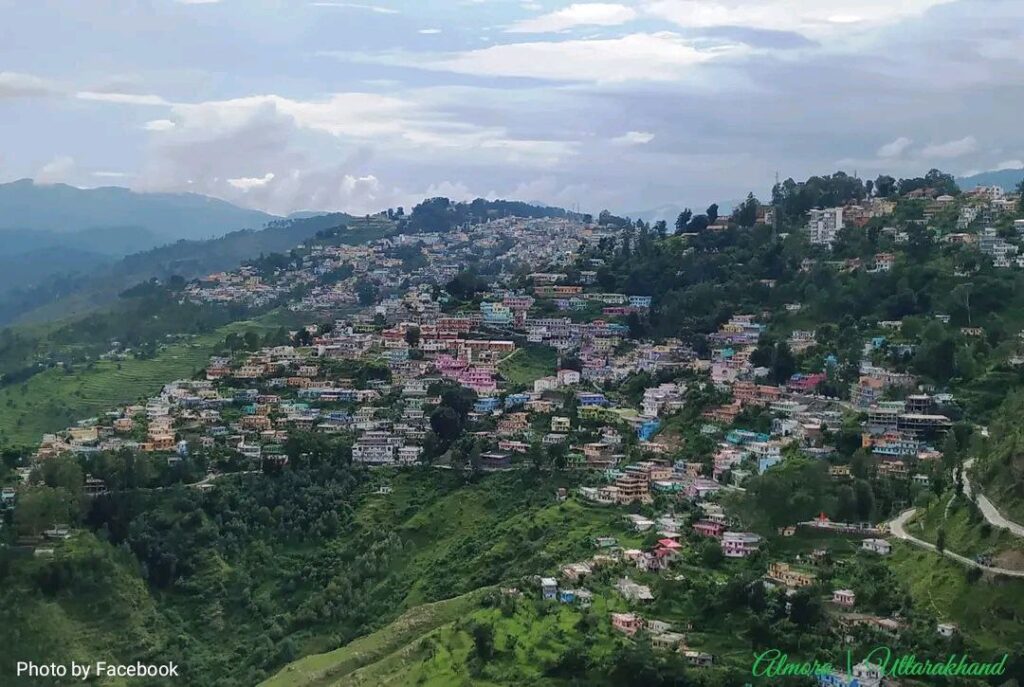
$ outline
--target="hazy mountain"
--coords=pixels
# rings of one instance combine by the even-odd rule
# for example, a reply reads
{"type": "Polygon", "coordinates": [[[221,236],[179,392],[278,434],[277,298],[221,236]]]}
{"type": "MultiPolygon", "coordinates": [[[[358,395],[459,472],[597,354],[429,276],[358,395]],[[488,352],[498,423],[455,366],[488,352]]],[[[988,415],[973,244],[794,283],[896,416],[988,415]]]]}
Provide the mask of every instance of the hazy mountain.
{"type": "MultiPolygon", "coordinates": [[[[102,228],[108,231],[106,235],[93,237],[97,241],[127,241],[134,232],[150,237],[150,246],[180,239],[203,239],[221,236],[231,231],[246,228],[258,228],[277,217],[259,211],[241,208],[221,200],[195,194],[138,193],[122,187],[82,189],[62,184],[45,185],[25,179],[0,185],[0,230],[42,231],[66,234],[102,228]]],[[[96,252],[112,252],[96,246],[96,252]]]]}
{"type": "Polygon", "coordinates": [[[1007,170],[990,171],[956,179],[957,183],[962,190],[969,190],[979,186],[998,186],[1007,191],[1014,191],[1019,183],[1024,179],[1024,169],[1005,169],[1007,170]]]}
{"type": "MultiPolygon", "coordinates": [[[[211,240],[182,240],[117,259],[98,255],[80,254],[76,257],[88,269],[62,264],[46,277],[29,280],[10,288],[0,299],[0,325],[15,321],[42,322],[82,313],[116,302],[119,292],[150,278],[165,279],[175,275],[190,279],[218,271],[236,268],[243,261],[274,252],[285,252],[321,231],[345,225],[348,229],[339,240],[349,243],[357,243],[379,237],[392,229],[393,223],[382,217],[358,218],[338,212],[300,219],[274,221],[261,230],[239,230],[211,240]]],[[[5,260],[0,260],[1,271],[5,260]]]]}

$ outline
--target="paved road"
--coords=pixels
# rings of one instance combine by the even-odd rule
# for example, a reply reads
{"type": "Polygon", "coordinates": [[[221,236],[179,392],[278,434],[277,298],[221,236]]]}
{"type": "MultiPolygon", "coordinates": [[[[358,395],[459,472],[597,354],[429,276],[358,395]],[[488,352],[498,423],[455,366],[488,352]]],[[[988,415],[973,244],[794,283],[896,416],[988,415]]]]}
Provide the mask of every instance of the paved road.
{"type": "Polygon", "coordinates": [[[1024,571],[989,566],[981,564],[974,560],[948,550],[938,551],[935,545],[917,538],[907,532],[905,527],[916,513],[916,509],[912,508],[903,512],[893,520],[889,522],[889,530],[893,536],[919,547],[939,553],[964,565],[997,575],[1019,578],[1024,578],[1024,571]]]}
{"type": "MultiPolygon", "coordinates": [[[[991,525],[1007,530],[1019,537],[1024,538],[1024,525],[1006,519],[984,494],[980,493],[974,494],[974,499],[985,518],[991,525]]],[[[974,464],[974,457],[964,462],[963,473],[964,493],[968,498],[972,498],[972,487],[967,475],[969,468],[974,464]]]]}

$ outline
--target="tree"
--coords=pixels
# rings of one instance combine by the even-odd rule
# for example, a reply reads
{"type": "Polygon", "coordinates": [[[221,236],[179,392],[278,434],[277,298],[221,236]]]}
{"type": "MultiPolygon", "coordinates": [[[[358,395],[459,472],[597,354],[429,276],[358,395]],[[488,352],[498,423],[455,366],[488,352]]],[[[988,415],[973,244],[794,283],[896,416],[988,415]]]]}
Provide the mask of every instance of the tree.
{"type": "Polygon", "coordinates": [[[873,183],[875,193],[878,197],[887,198],[893,195],[896,189],[896,179],[888,175],[879,175],[873,183]]]}
{"type": "Polygon", "coordinates": [[[473,272],[466,270],[459,273],[445,285],[446,291],[453,297],[459,300],[471,300],[476,292],[486,288],[486,285],[482,284],[473,272]]]}
{"type": "Polygon", "coordinates": [[[706,209],[706,214],[709,224],[714,224],[718,217],[719,207],[717,203],[713,203],[706,209]]]}
{"type": "Polygon", "coordinates": [[[693,214],[689,208],[685,208],[677,217],[675,223],[676,233],[680,233],[686,231],[693,214]]]}
{"type": "Polygon", "coordinates": [[[43,462],[39,470],[39,477],[46,486],[63,489],[75,499],[81,495],[83,483],[83,472],[77,461],[73,457],[66,455],[60,455],[49,459],[43,462]]]}
{"type": "Polygon", "coordinates": [[[355,290],[359,303],[364,306],[372,305],[376,300],[377,294],[377,290],[373,283],[367,280],[363,279],[356,284],[355,290]]]}
{"type": "Polygon", "coordinates": [[[15,529],[23,535],[36,536],[55,524],[69,524],[78,510],[73,497],[65,489],[46,486],[39,486],[23,491],[18,498],[14,514],[15,529]]]}
{"type": "Polygon", "coordinates": [[[488,661],[494,656],[494,628],[490,623],[478,622],[473,625],[471,632],[473,638],[475,655],[484,661],[488,661]]]}
{"type": "Polygon", "coordinates": [[[430,422],[431,428],[438,437],[445,443],[449,443],[455,440],[460,434],[462,427],[462,422],[458,413],[453,408],[443,405],[435,409],[430,416],[430,422]]]}
{"type": "Polygon", "coordinates": [[[419,327],[411,326],[405,330],[404,338],[406,342],[410,347],[415,348],[419,345],[421,334],[419,327]]]}
{"type": "Polygon", "coordinates": [[[707,228],[710,223],[707,215],[701,214],[693,217],[687,225],[687,231],[691,233],[701,233],[707,228]]]}
{"type": "Polygon", "coordinates": [[[735,208],[732,214],[732,219],[738,226],[746,228],[753,227],[756,221],[759,203],[751,191],[743,202],[735,208]]]}

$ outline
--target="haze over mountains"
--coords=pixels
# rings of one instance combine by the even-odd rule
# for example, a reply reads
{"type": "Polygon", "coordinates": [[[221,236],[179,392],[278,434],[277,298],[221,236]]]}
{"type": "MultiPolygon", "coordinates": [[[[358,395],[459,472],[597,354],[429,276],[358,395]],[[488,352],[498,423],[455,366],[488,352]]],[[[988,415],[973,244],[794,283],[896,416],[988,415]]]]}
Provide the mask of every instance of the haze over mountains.
{"type": "Polygon", "coordinates": [[[0,294],[35,286],[57,275],[85,274],[126,255],[185,239],[192,240],[215,238],[240,229],[257,229],[278,218],[260,211],[241,208],[221,200],[195,194],[140,193],[119,187],[84,189],[62,184],[38,184],[28,178],[0,185],[0,294]]]}
{"type": "Polygon", "coordinates": [[[958,185],[963,189],[970,189],[979,186],[998,186],[1011,193],[1024,178],[1024,168],[1016,168],[982,172],[978,174],[957,178],[958,185]]]}
{"type": "Polygon", "coordinates": [[[136,250],[147,240],[153,245],[181,239],[212,238],[240,228],[257,228],[278,217],[256,210],[244,209],[222,200],[196,194],[139,193],[122,187],[107,187],[84,189],[62,184],[38,184],[29,178],[0,185],[0,230],[18,230],[47,233],[40,235],[50,239],[49,233],[62,234],[61,242],[87,231],[84,237],[77,237],[98,252],[111,254],[121,252],[121,246],[136,250]]]}

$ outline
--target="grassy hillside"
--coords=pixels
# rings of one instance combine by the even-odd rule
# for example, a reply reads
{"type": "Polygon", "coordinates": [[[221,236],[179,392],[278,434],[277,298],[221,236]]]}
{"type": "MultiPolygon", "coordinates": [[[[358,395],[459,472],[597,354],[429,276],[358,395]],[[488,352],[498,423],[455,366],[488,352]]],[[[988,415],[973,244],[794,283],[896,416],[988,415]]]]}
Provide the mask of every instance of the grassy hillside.
{"type": "MultiPolygon", "coordinates": [[[[0,644],[41,660],[62,660],[69,646],[87,656],[180,661],[189,683],[234,687],[247,687],[269,677],[295,658],[331,651],[390,624],[409,610],[526,575],[552,571],[558,563],[592,554],[591,536],[611,533],[632,544],[618,512],[555,501],[554,490],[566,480],[509,473],[487,475],[471,481],[445,470],[357,473],[354,490],[349,472],[330,473],[321,467],[314,472],[221,480],[213,491],[179,490],[114,495],[96,504],[88,519],[110,533],[111,544],[87,534],[58,545],[55,559],[41,559],[0,551],[0,600],[18,598],[19,616],[0,625],[0,644]],[[392,494],[375,494],[383,481],[393,486],[392,494]]],[[[350,660],[353,653],[369,652],[374,662],[460,613],[458,605],[443,605],[415,611],[385,634],[305,665],[312,670],[343,663],[351,672],[369,660],[350,660]]],[[[0,685],[7,663],[0,653],[0,685]]]]}
{"type": "Polygon", "coordinates": [[[190,377],[205,366],[211,354],[217,350],[228,333],[254,331],[262,334],[279,326],[273,315],[258,320],[242,321],[222,327],[209,334],[164,347],[153,358],[116,361],[100,361],[74,369],[53,368],[32,377],[25,382],[0,389],[0,444],[31,444],[37,442],[42,434],[62,429],[79,420],[114,409],[119,405],[136,401],[155,393],[168,381],[190,377]]]}
{"type": "Polygon", "coordinates": [[[344,683],[351,680],[354,674],[376,664],[387,664],[390,656],[397,652],[403,653],[411,646],[421,641],[439,627],[451,623],[477,609],[483,596],[490,589],[481,589],[450,599],[418,606],[405,613],[382,629],[358,639],[345,646],[330,652],[308,656],[288,665],[272,678],[261,683],[261,687],[322,687],[344,683]]]}
{"type": "MultiPolygon", "coordinates": [[[[156,601],[139,575],[137,564],[131,555],[101,542],[90,533],[80,533],[58,547],[53,558],[20,557],[14,562],[0,561],[18,569],[18,576],[7,578],[0,596],[4,620],[0,624],[0,684],[53,685],[53,681],[9,678],[9,672],[17,660],[37,661],[84,662],[130,660],[143,660],[166,649],[174,634],[167,618],[161,615],[156,601]],[[22,584],[21,580],[39,580],[38,586],[22,584]]],[[[124,680],[110,680],[99,683],[110,687],[129,684],[124,680]]]]}
{"type": "Polygon", "coordinates": [[[942,621],[958,623],[962,634],[969,637],[985,652],[999,654],[1020,645],[1020,629],[1024,620],[1024,580],[1001,578],[988,581],[969,582],[964,566],[950,560],[897,541],[890,562],[899,578],[906,583],[917,605],[933,613],[942,621]]]}
{"type": "Polygon", "coordinates": [[[556,373],[557,353],[553,348],[546,346],[529,346],[524,348],[520,348],[499,364],[498,369],[502,376],[514,385],[530,386],[538,378],[556,373]]]}
{"type": "Polygon", "coordinates": [[[953,498],[953,492],[947,492],[933,500],[912,522],[909,529],[912,534],[935,544],[942,532],[946,549],[970,557],[984,554],[992,556],[994,563],[1013,569],[1024,569],[1024,542],[1005,530],[989,525],[975,505],[963,497],[953,498]]]}

